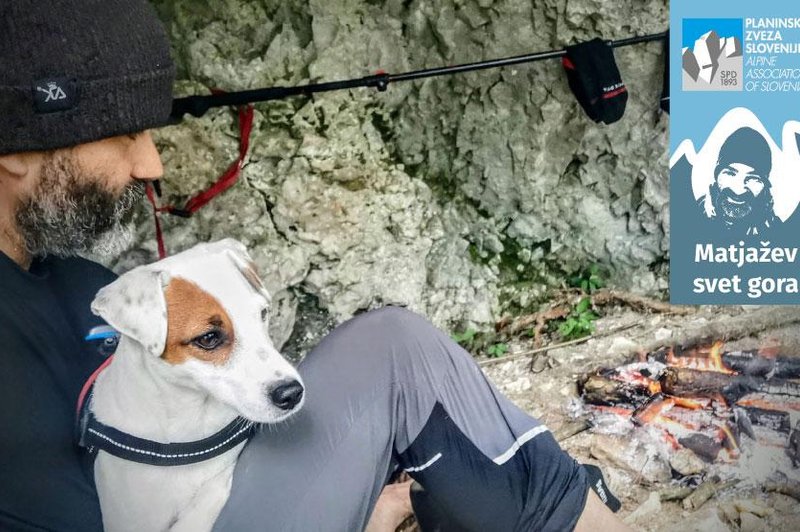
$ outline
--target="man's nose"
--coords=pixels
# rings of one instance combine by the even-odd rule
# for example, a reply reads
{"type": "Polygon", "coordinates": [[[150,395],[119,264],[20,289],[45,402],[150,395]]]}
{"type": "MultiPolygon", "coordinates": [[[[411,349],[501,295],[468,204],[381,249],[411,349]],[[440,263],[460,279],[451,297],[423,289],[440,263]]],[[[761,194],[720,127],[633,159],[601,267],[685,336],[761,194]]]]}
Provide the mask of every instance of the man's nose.
{"type": "Polygon", "coordinates": [[[729,186],[733,193],[737,195],[741,195],[748,191],[745,185],[745,177],[743,176],[737,175],[729,182],[729,186]]]}
{"type": "Polygon", "coordinates": [[[136,136],[133,144],[130,149],[130,153],[133,163],[131,173],[131,177],[140,180],[150,181],[160,179],[163,175],[163,167],[159,153],[152,138],[149,130],[141,133],[136,136]]]}

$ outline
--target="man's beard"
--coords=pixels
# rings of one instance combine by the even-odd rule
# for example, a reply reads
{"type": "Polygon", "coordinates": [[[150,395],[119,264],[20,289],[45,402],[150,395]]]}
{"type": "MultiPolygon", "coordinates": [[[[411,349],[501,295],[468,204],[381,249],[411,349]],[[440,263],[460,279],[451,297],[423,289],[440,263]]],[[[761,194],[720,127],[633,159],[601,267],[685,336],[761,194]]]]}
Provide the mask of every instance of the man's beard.
{"type": "Polygon", "coordinates": [[[750,228],[760,228],[769,227],[774,219],[773,200],[769,187],[765,187],[757,197],[748,191],[740,195],[735,194],[728,189],[721,189],[715,184],[710,187],[711,198],[717,215],[729,227],[738,226],[736,227],[746,226],[750,228]]]}
{"type": "Polygon", "coordinates": [[[27,251],[33,256],[53,255],[63,257],[87,254],[102,256],[115,256],[129,247],[134,237],[133,208],[145,194],[144,184],[137,181],[127,186],[121,194],[116,195],[103,186],[111,179],[84,173],[68,155],[47,154],[42,166],[39,183],[31,194],[20,202],[15,217],[18,232],[27,251]]]}

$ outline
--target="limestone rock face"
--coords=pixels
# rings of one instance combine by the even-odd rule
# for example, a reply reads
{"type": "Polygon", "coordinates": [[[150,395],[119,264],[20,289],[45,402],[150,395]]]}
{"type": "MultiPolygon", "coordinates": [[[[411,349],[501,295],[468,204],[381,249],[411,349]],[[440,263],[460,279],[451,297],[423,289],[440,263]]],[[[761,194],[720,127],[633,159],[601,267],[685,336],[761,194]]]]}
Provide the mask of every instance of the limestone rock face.
{"type": "MultiPolygon", "coordinates": [[[[610,126],[596,125],[584,115],[570,92],[559,60],[390,85],[386,92],[359,89],[257,104],[251,148],[240,182],[190,219],[164,218],[165,239],[173,252],[206,240],[233,236],[248,245],[275,299],[272,330],[278,346],[288,338],[309,300],[335,324],[365,309],[389,303],[405,304],[447,329],[468,324],[488,324],[509,306],[527,307],[566,274],[595,263],[607,269],[617,287],[649,292],[665,289],[668,236],[667,119],[658,112],[664,51],[662,42],[615,49],[616,59],[630,95],[624,119],[610,126]]],[[[178,94],[206,93],[208,86],[234,90],[361,77],[382,69],[392,73],[554,49],[599,36],[610,40],[665,30],[668,23],[668,0],[538,0],[380,1],[368,0],[227,0],[223,2],[153,0],[169,30],[179,71],[178,94]]],[[[219,176],[237,155],[237,130],[232,110],[213,110],[201,119],[189,118],[156,134],[165,161],[164,201],[180,205],[219,176]]],[[[156,257],[151,215],[142,211],[137,245],[116,263],[119,270],[156,257]]]]}

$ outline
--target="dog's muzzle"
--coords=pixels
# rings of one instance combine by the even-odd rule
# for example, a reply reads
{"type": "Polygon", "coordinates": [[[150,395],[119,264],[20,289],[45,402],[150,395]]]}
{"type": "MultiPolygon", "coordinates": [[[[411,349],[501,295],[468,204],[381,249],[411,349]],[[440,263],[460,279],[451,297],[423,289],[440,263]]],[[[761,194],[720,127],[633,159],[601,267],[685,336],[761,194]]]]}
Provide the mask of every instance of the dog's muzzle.
{"type": "Polygon", "coordinates": [[[267,395],[273,404],[282,410],[289,410],[295,407],[302,399],[304,391],[303,387],[297,380],[289,380],[277,384],[267,391],[267,395]]]}

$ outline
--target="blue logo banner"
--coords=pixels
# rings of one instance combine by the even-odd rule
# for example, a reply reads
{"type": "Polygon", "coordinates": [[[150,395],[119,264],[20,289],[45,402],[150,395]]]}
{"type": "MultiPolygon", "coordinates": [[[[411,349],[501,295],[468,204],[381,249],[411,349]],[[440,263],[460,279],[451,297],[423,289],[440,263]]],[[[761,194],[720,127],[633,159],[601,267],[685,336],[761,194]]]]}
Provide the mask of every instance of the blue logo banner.
{"type": "Polygon", "coordinates": [[[800,304],[800,124],[800,15],[794,3],[778,0],[746,1],[742,0],[710,1],[671,0],[670,62],[671,79],[670,166],[671,203],[670,274],[671,302],[681,304],[800,304]]]}

